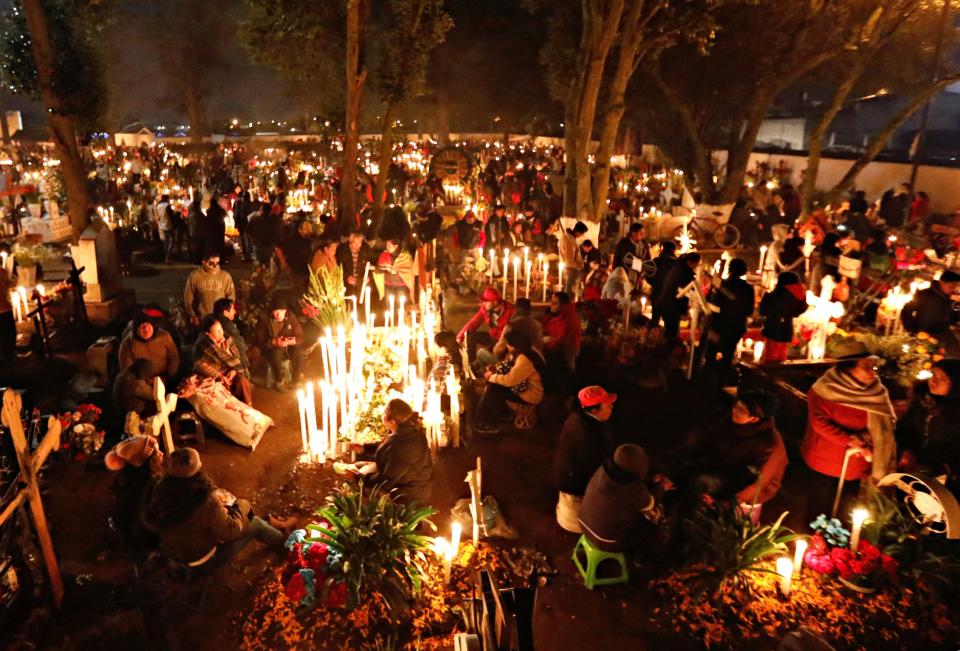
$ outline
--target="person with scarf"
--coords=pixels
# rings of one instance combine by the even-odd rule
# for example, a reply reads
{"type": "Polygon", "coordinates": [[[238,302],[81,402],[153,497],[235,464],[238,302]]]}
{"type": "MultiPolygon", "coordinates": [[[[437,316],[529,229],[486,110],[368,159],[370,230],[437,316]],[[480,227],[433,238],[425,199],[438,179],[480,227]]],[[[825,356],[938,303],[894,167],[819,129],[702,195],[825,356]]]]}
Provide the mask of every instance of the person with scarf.
{"type": "Polygon", "coordinates": [[[759,314],[765,320],[761,333],[764,338],[764,348],[761,363],[775,363],[785,361],[794,336],[793,321],[807,310],[806,295],[805,289],[797,275],[791,271],[779,274],[774,290],[765,294],[760,303],[759,314]]]}
{"type": "Polygon", "coordinates": [[[614,435],[609,423],[618,395],[609,393],[602,386],[587,386],[578,392],[578,409],[568,416],[561,430],[554,459],[554,481],[559,493],[556,514],[557,521],[561,528],[574,533],[582,533],[577,518],[579,509],[588,483],[595,472],[610,455],[613,449],[614,435]]]}
{"type": "Polygon", "coordinates": [[[896,436],[900,454],[899,468],[906,472],[925,471],[934,476],[947,475],[947,487],[956,487],[960,479],[960,359],[943,359],[934,364],[929,379],[917,383],[909,407],[897,424],[896,436]]]}
{"type": "Polygon", "coordinates": [[[172,337],[167,331],[155,326],[151,316],[142,310],[133,317],[132,326],[121,342],[118,353],[120,370],[129,370],[137,359],[149,359],[153,375],[149,379],[152,385],[153,377],[160,376],[165,383],[176,376],[179,368],[180,356],[178,348],[172,337]]]}
{"type": "Polygon", "coordinates": [[[248,371],[245,367],[235,344],[228,340],[216,315],[210,314],[201,321],[200,332],[193,349],[194,372],[200,376],[213,379],[222,383],[229,389],[233,395],[248,405],[252,405],[252,391],[248,371]]]}
{"type": "Polygon", "coordinates": [[[410,254],[401,247],[401,241],[394,239],[388,239],[385,243],[385,248],[377,260],[377,268],[383,274],[384,292],[382,299],[386,302],[388,296],[395,296],[395,309],[399,309],[400,296],[405,296],[408,305],[414,305],[413,297],[415,277],[413,260],[410,254]]]}
{"type": "Polygon", "coordinates": [[[160,538],[160,546],[173,560],[196,568],[219,556],[220,561],[228,559],[252,540],[258,540],[282,553],[287,535],[295,520],[282,521],[272,517],[265,520],[255,515],[249,501],[238,498],[220,488],[201,470],[202,465],[199,454],[193,448],[180,448],[171,453],[166,461],[165,475],[147,485],[142,503],[141,522],[160,538]]]}
{"type": "Polygon", "coordinates": [[[432,460],[424,426],[418,414],[402,399],[391,399],[384,410],[383,422],[389,432],[376,450],[373,462],[359,462],[356,467],[365,484],[379,485],[401,504],[427,504],[431,494],[432,460]]]}
{"type": "Polygon", "coordinates": [[[508,357],[493,368],[486,370],[484,374],[487,384],[478,406],[474,431],[480,433],[496,433],[505,417],[513,415],[508,403],[532,405],[538,405],[544,397],[543,377],[547,367],[543,357],[532,345],[528,334],[521,330],[511,330],[506,335],[508,357]]]}
{"type": "Polygon", "coordinates": [[[270,311],[261,316],[256,327],[256,339],[264,357],[270,365],[276,387],[281,393],[290,390],[292,382],[298,382],[304,354],[302,349],[303,335],[300,324],[281,296],[275,296],[272,302],[270,311]]]}
{"type": "Polygon", "coordinates": [[[575,361],[579,353],[581,334],[581,324],[575,305],[568,294],[564,292],[555,292],[551,298],[549,309],[543,320],[543,352],[550,368],[555,370],[561,375],[569,375],[575,370],[575,361]]]}
{"type": "Polygon", "coordinates": [[[514,305],[504,300],[498,290],[491,286],[483,290],[479,309],[474,315],[461,329],[457,335],[457,343],[463,343],[468,336],[468,353],[471,360],[475,358],[478,346],[492,347],[501,337],[506,327],[514,315],[515,309],[514,305]],[[484,325],[488,327],[488,333],[478,332],[479,328],[484,325]]]}
{"type": "Polygon", "coordinates": [[[855,341],[840,344],[835,351],[835,358],[842,360],[817,380],[808,394],[808,420],[800,450],[802,458],[810,472],[807,482],[810,499],[808,515],[816,516],[828,509],[844,464],[845,457],[851,450],[844,477],[851,492],[864,480],[874,483],[893,470],[896,458],[894,428],[896,417],[887,390],[881,382],[877,372],[881,359],[869,354],[862,343],[855,341]]]}

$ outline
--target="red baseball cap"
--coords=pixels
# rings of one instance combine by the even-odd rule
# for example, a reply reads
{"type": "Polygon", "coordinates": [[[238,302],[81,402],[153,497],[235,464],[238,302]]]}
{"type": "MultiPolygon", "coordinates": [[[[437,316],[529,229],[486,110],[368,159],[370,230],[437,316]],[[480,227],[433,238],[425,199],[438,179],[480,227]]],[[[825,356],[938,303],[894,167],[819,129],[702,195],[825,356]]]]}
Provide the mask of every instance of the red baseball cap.
{"type": "Polygon", "coordinates": [[[608,393],[602,386],[595,385],[586,387],[580,390],[578,396],[581,406],[585,408],[594,407],[601,404],[613,404],[617,399],[617,394],[608,393]]]}
{"type": "Polygon", "coordinates": [[[488,287],[484,289],[481,297],[482,301],[501,301],[501,296],[500,292],[496,289],[492,287],[488,287]]]}

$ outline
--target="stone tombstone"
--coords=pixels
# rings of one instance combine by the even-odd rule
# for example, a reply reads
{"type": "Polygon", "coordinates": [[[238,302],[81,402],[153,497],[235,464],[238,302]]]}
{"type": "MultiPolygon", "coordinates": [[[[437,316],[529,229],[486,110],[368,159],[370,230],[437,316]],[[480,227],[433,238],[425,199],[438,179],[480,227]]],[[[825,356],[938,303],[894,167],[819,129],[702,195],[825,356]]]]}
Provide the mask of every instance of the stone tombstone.
{"type": "Polygon", "coordinates": [[[122,290],[122,278],[114,234],[107,224],[99,220],[94,220],[82,233],[79,244],[71,247],[73,259],[78,269],[83,268],[81,278],[86,286],[85,301],[100,303],[106,302],[122,290]]]}

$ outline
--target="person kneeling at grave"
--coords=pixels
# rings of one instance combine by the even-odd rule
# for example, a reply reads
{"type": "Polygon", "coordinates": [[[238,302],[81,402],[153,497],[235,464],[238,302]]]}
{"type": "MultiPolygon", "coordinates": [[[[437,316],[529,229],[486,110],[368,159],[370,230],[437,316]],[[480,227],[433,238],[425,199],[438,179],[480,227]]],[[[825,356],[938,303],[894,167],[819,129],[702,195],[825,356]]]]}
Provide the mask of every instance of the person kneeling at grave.
{"type": "Polygon", "coordinates": [[[377,449],[373,461],[359,462],[351,466],[340,466],[340,469],[358,474],[365,484],[380,485],[383,490],[389,492],[395,500],[403,504],[419,503],[426,504],[431,494],[432,460],[424,427],[418,414],[402,399],[391,399],[384,410],[383,422],[389,432],[377,449]]]}
{"type": "Polygon", "coordinates": [[[498,431],[505,418],[512,418],[511,403],[515,406],[537,405],[542,401],[544,394],[542,377],[546,370],[546,363],[541,353],[532,347],[528,333],[521,330],[511,330],[505,335],[508,354],[506,359],[485,371],[484,375],[487,384],[477,409],[477,419],[473,430],[478,433],[493,433],[498,431]]]}
{"type": "Polygon", "coordinates": [[[174,560],[191,567],[203,565],[215,557],[221,560],[227,560],[253,540],[257,540],[281,552],[288,533],[295,523],[295,519],[282,520],[271,517],[265,520],[255,515],[249,502],[217,487],[201,469],[202,465],[198,452],[191,448],[179,448],[167,457],[165,475],[148,485],[142,502],[141,520],[146,528],[159,536],[161,548],[174,560]]]}
{"type": "Polygon", "coordinates": [[[650,466],[650,460],[643,448],[634,444],[624,444],[617,447],[612,458],[607,460],[593,475],[586,489],[579,512],[579,522],[583,531],[595,546],[606,551],[619,552],[642,549],[656,537],[656,528],[662,519],[662,509],[645,482],[650,466]]]}

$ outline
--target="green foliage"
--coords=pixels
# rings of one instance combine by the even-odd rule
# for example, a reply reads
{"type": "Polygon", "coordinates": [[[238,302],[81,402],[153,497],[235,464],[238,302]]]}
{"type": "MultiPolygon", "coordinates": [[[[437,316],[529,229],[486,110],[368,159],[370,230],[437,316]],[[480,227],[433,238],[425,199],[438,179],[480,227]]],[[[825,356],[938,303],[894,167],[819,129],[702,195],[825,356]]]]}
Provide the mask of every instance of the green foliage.
{"type": "Polygon", "coordinates": [[[58,257],[55,250],[42,244],[30,245],[15,243],[12,249],[12,254],[18,265],[24,267],[28,267],[43,263],[58,257]]]}
{"type": "MultiPolygon", "coordinates": [[[[92,129],[98,126],[105,112],[107,95],[101,52],[104,30],[109,22],[110,3],[105,0],[43,0],[51,41],[55,50],[54,85],[61,100],[64,113],[78,120],[83,128],[92,129]]],[[[30,33],[20,0],[15,0],[0,18],[0,74],[3,84],[13,92],[27,95],[34,99],[40,98],[36,67],[31,49],[30,33]]]]}
{"type": "Polygon", "coordinates": [[[307,289],[302,298],[304,314],[321,328],[330,327],[334,328],[348,323],[349,317],[344,296],[345,292],[342,269],[338,265],[331,270],[322,266],[317,272],[309,270],[309,283],[307,289]]]}
{"type": "Polygon", "coordinates": [[[429,507],[409,506],[396,503],[389,495],[378,488],[344,484],[327,497],[326,504],[314,514],[326,520],[327,526],[309,524],[307,528],[320,534],[319,540],[343,555],[339,571],[342,576],[332,576],[333,580],[344,580],[348,586],[351,606],[355,607],[366,593],[381,592],[392,609],[401,609],[409,603],[411,597],[420,591],[425,573],[426,553],[432,546],[432,539],[417,532],[422,525],[437,529],[429,519],[436,511],[429,507]]]}
{"type": "Polygon", "coordinates": [[[787,543],[800,537],[781,524],[787,513],[783,512],[774,524],[757,526],[734,505],[725,507],[701,508],[686,524],[687,543],[686,554],[690,561],[703,564],[704,568],[698,578],[706,589],[715,590],[731,585],[749,591],[748,574],[752,572],[771,572],[760,565],[762,561],[774,555],[787,553],[787,543]]]}
{"type": "Polygon", "coordinates": [[[827,344],[827,355],[838,344],[851,340],[863,343],[869,353],[882,358],[884,362],[879,371],[882,378],[909,388],[915,384],[918,373],[929,366],[933,355],[944,352],[939,348],[939,342],[926,335],[922,339],[905,332],[887,336],[871,332],[853,332],[839,331],[829,338],[827,344]]]}
{"type": "Polygon", "coordinates": [[[377,71],[377,84],[382,100],[390,104],[398,104],[425,94],[427,86],[427,70],[431,52],[445,40],[447,32],[453,27],[453,20],[443,8],[444,0],[389,0],[390,26],[384,37],[385,45],[377,71]]]}

